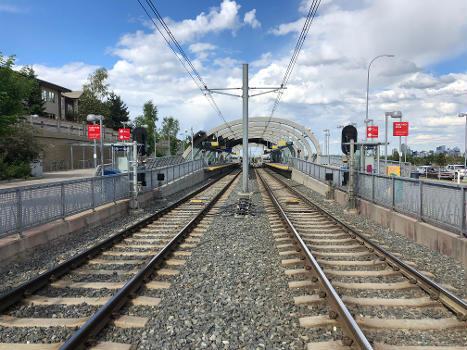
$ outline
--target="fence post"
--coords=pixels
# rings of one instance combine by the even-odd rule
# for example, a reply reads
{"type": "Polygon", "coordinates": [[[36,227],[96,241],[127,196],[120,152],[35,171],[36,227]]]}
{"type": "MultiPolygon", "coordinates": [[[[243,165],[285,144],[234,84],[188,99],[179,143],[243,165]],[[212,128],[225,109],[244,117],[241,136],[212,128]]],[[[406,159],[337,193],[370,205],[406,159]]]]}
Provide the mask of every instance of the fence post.
{"type": "Polygon", "coordinates": [[[61,215],[63,220],[65,220],[65,187],[63,183],[61,185],[61,215]]]}
{"type": "Polygon", "coordinates": [[[392,177],[392,208],[394,211],[395,207],[395,177],[392,177]]]}
{"type": "Polygon", "coordinates": [[[419,182],[419,217],[420,221],[422,221],[423,215],[423,183],[420,179],[419,182]]]}
{"type": "Polygon", "coordinates": [[[23,237],[22,232],[23,228],[22,207],[22,193],[20,188],[19,187],[16,191],[17,205],[17,223],[16,221],[18,234],[21,237],[23,237]]]}
{"type": "Polygon", "coordinates": [[[92,205],[92,210],[95,211],[95,193],[94,178],[91,178],[91,189],[92,205]]]}
{"type": "Polygon", "coordinates": [[[376,176],[374,175],[370,175],[372,179],[372,194],[371,198],[373,203],[375,203],[375,183],[376,179],[375,181],[376,176]]]}
{"type": "Polygon", "coordinates": [[[153,170],[150,170],[149,174],[150,176],[150,180],[151,178],[150,183],[150,190],[154,189],[153,188],[153,170]]]}
{"type": "Polygon", "coordinates": [[[116,205],[116,176],[113,176],[112,179],[113,195],[113,201],[116,205]]]}
{"type": "Polygon", "coordinates": [[[460,225],[460,234],[461,236],[465,235],[466,222],[465,224],[466,216],[466,195],[465,188],[463,187],[460,188],[461,192],[461,210],[462,212],[460,216],[461,220],[460,225]]]}

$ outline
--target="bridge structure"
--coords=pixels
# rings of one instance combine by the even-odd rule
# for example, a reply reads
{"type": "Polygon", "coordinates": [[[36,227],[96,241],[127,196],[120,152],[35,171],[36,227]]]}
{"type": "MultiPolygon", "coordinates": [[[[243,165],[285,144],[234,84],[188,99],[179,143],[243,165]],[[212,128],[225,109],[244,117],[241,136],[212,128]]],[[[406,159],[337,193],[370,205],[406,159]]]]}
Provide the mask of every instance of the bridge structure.
{"type": "MultiPolygon", "coordinates": [[[[279,141],[292,141],[292,144],[288,147],[295,156],[302,159],[315,159],[319,162],[322,155],[321,148],[317,139],[311,131],[311,130],[299,124],[289,120],[281,118],[257,117],[251,117],[249,120],[248,138],[249,144],[270,147],[274,145],[278,145],[279,141]]],[[[217,126],[205,132],[198,132],[194,138],[194,150],[189,146],[182,155],[186,159],[190,159],[193,151],[193,158],[200,158],[203,152],[208,152],[207,159],[211,154],[227,152],[225,150],[239,151],[243,143],[243,134],[242,119],[237,119],[217,126]],[[213,147],[209,144],[212,142],[219,142],[218,146],[213,147]]]]}

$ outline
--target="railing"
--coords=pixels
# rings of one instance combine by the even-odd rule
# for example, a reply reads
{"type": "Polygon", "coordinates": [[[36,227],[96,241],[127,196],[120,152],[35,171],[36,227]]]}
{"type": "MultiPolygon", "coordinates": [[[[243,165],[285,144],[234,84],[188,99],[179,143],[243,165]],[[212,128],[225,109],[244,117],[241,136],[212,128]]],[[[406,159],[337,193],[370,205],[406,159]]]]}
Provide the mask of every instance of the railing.
{"type": "MultiPolygon", "coordinates": [[[[94,209],[101,205],[130,197],[131,193],[133,174],[129,173],[103,176],[82,179],[26,186],[4,189],[0,189],[0,238],[15,233],[20,233],[27,229],[59,219],[87,210],[94,209]]],[[[204,167],[204,163],[201,159],[167,167],[144,171],[146,179],[146,185],[142,187],[142,191],[148,191],[172,181],[204,167]],[[158,181],[156,174],[164,174],[164,181],[158,181]]]]}
{"type": "MultiPolygon", "coordinates": [[[[467,186],[406,178],[356,172],[356,179],[355,190],[358,197],[419,219],[419,220],[435,224],[466,236],[466,198],[467,186]]],[[[333,186],[346,191],[346,186],[342,185],[344,177],[348,170],[343,170],[308,162],[294,158],[290,165],[299,170],[324,183],[326,172],[333,172],[333,186]]]]}

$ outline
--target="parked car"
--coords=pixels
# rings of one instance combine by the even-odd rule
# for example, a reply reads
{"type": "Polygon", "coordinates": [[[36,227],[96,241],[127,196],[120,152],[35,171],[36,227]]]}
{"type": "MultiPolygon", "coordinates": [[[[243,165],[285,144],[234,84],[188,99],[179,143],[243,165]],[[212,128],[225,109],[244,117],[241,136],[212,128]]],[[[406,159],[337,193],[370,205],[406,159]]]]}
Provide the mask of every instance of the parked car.
{"type": "Polygon", "coordinates": [[[461,178],[464,178],[465,174],[465,170],[464,165],[447,165],[446,167],[447,171],[451,172],[453,176],[453,178],[457,178],[458,175],[456,174],[459,174],[461,178]]]}
{"type": "Polygon", "coordinates": [[[452,180],[454,177],[453,173],[452,173],[445,168],[438,168],[430,167],[427,172],[427,176],[431,178],[446,179],[452,180]]]}
{"type": "Polygon", "coordinates": [[[420,175],[425,176],[427,175],[428,169],[433,168],[430,166],[419,166],[418,168],[417,166],[417,171],[420,175]]]}

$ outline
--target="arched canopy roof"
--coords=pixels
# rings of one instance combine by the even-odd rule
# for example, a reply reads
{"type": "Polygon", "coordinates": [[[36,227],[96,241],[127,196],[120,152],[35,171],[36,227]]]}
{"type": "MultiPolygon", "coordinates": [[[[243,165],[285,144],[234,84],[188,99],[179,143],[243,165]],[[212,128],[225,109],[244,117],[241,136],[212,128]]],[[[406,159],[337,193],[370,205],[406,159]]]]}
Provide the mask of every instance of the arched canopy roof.
{"type": "MultiPolygon", "coordinates": [[[[312,153],[312,145],[319,160],[321,153],[321,149],[317,139],[308,129],[292,121],[280,118],[258,117],[253,117],[249,119],[249,142],[253,143],[264,144],[268,141],[274,143],[278,140],[282,140],[286,141],[290,138],[294,143],[297,148],[301,150],[306,149],[310,157],[312,153]]],[[[218,126],[206,132],[207,137],[213,139],[217,136],[231,147],[242,143],[243,134],[242,125],[242,119],[238,119],[218,126]]],[[[186,158],[191,152],[191,147],[188,147],[182,155],[186,158]]]]}

